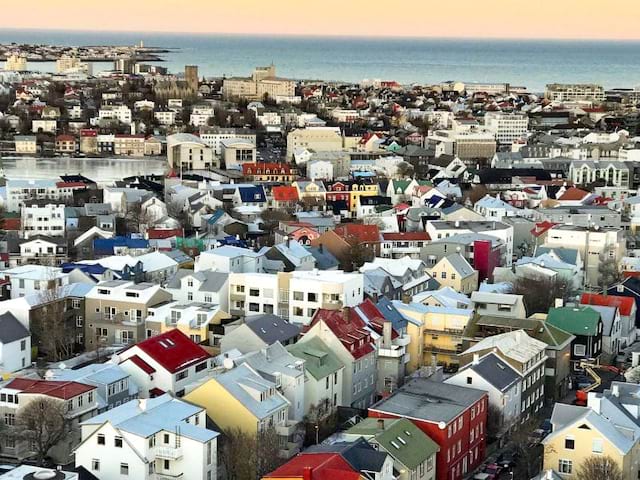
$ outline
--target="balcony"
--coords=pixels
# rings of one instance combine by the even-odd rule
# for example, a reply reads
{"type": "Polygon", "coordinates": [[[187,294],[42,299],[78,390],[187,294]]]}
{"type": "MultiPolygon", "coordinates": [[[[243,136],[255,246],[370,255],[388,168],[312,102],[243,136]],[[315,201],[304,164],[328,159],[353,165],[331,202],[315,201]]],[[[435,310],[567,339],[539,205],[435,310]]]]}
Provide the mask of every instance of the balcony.
{"type": "Polygon", "coordinates": [[[298,429],[300,423],[288,420],[282,424],[280,424],[275,426],[276,432],[279,436],[285,437],[289,437],[294,434],[298,429]]]}
{"type": "Polygon", "coordinates": [[[300,448],[298,444],[292,442],[288,442],[279,450],[279,456],[282,458],[287,459],[291,458],[300,452],[300,448]]]}
{"type": "Polygon", "coordinates": [[[127,325],[131,326],[140,325],[144,323],[143,317],[131,316],[120,312],[115,314],[107,313],[100,313],[95,315],[94,320],[96,322],[101,322],[117,324],[127,325]]]}
{"type": "Polygon", "coordinates": [[[164,459],[176,460],[182,457],[183,453],[181,447],[161,446],[156,446],[153,451],[154,451],[156,457],[164,459]]]}
{"type": "Polygon", "coordinates": [[[380,348],[378,353],[379,357],[392,358],[400,358],[405,354],[406,350],[404,347],[395,347],[390,348],[383,348],[385,347],[380,348]]]}
{"type": "Polygon", "coordinates": [[[409,335],[402,335],[393,340],[393,343],[398,346],[404,347],[408,346],[411,342],[411,339],[409,335]]]}
{"type": "Polygon", "coordinates": [[[185,476],[182,472],[173,474],[174,473],[166,472],[164,473],[155,473],[154,475],[150,476],[150,480],[172,480],[181,479],[185,476]]]}

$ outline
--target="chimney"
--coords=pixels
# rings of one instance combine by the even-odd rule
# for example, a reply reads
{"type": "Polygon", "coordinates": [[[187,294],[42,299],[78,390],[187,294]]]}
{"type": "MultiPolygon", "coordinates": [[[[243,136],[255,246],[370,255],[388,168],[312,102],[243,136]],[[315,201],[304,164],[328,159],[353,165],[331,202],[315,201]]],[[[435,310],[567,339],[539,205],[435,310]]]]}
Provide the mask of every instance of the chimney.
{"type": "Polygon", "coordinates": [[[385,320],[383,324],[382,339],[382,344],[383,348],[390,348],[392,343],[392,324],[389,320],[385,320]]]}
{"type": "Polygon", "coordinates": [[[377,421],[377,427],[379,431],[383,431],[385,429],[384,420],[385,419],[379,418],[377,421]]]}
{"type": "Polygon", "coordinates": [[[343,317],[346,323],[349,323],[350,319],[350,309],[349,307],[345,307],[342,309],[343,317]]]}
{"type": "Polygon", "coordinates": [[[302,479],[305,480],[312,480],[313,476],[313,467],[308,466],[304,466],[306,467],[303,467],[303,472],[302,479]]]}
{"type": "Polygon", "coordinates": [[[290,237],[288,236],[284,236],[287,248],[291,247],[290,246],[290,237]]]}
{"type": "Polygon", "coordinates": [[[474,353],[473,355],[473,359],[472,364],[474,365],[478,365],[479,363],[479,355],[478,353],[474,353]]]}
{"type": "Polygon", "coordinates": [[[619,397],[619,385],[617,384],[612,384],[611,388],[612,394],[613,396],[618,397],[619,397]]]}
{"type": "Polygon", "coordinates": [[[147,399],[138,399],[138,406],[141,411],[146,411],[147,405],[147,399]]]}
{"type": "Polygon", "coordinates": [[[616,289],[617,293],[623,293],[624,291],[624,285],[622,284],[620,284],[616,286],[616,289]]]}
{"type": "Polygon", "coordinates": [[[563,307],[564,302],[562,298],[557,298],[554,300],[554,304],[555,308],[559,308],[563,307]]]}
{"type": "Polygon", "coordinates": [[[402,297],[402,303],[406,304],[410,304],[411,302],[411,295],[407,294],[403,294],[402,297]]]}

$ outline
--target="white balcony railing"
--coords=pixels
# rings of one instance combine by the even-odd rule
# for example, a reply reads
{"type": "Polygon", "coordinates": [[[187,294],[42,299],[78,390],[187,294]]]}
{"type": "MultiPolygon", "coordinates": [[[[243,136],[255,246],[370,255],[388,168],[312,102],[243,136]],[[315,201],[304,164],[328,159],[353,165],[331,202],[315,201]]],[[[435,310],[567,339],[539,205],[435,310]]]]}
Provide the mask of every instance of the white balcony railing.
{"type": "Polygon", "coordinates": [[[156,446],[154,449],[155,456],[159,458],[164,458],[169,459],[176,460],[182,457],[183,455],[182,449],[180,447],[160,446],[156,446]]]}

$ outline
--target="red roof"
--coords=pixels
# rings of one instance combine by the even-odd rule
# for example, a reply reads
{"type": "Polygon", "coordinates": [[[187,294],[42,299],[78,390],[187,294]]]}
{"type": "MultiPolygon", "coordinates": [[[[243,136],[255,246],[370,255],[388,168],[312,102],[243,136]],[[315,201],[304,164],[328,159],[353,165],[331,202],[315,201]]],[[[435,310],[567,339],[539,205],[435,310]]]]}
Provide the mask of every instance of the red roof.
{"type": "Polygon", "coordinates": [[[77,382],[69,381],[56,381],[22,378],[16,378],[4,387],[14,389],[26,394],[39,394],[61,399],[66,400],[70,399],[82,394],[96,389],[98,387],[77,382]]]}
{"type": "Polygon", "coordinates": [[[338,453],[301,453],[294,457],[286,463],[262,478],[305,478],[311,480],[357,480],[361,478],[360,473],[350,466],[348,462],[338,453]]]}
{"type": "Polygon", "coordinates": [[[357,239],[358,242],[363,243],[375,243],[380,242],[380,234],[379,227],[376,225],[349,223],[345,224],[341,224],[336,226],[334,230],[336,234],[346,240],[350,237],[357,239]]]}
{"type": "Polygon", "coordinates": [[[413,241],[429,241],[431,236],[426,232],[387,232],[381,234],[384,241],[388,240],[392,241],[396,240],[413,241]]]}
{"type": "Polygon", "coordinates": [[[161,334],[150,338],[128,348],[138,348],[156,361],[161,366],[168,371],[172,373],[182,370],[194,364],[210,358],[210,354],[179,330],[173,329],[161,334]]]}
{"type": "MultiPolygon", "coordinates": [[[[371,299],[367,298],[366,300],[358,305],[355,310],[359,317],[368,324],[374,331],[380,335],[383,335],[383,324],[387,321],[382,313],[372,301],[371,299]]],[[[393,328],[391,338],[395,338],[398,337],[398,333],[393,328]]]]}
{"type": "Polygon", "coordinates": [[[579,189],[575,187],[571,187],[565,191],[557,200],[564,201],[578,201],[583,199],[590,194],[589,192],[579,189]]]}
{"type": "Polygon", "coordinates": [[[56,141],[59,142],[68,142],[75,141],[75,137],[71,135],[63,134],[56,136],[56,141]]]}
{"type": "Polygon", "coordinates": [[[126,359],[125,361],[130,361],[133,363],[146,373],[150,375],[151,374],[156,372],[156,370],[150,365],[137,355],[133,355],[133,356],[126,359]]]}
{"type": "Polygon", "coordinates": [[[621,315],[626,316],[630,316],[635,302],[634,298],[630,297],[610,295],[595,294],[583,293],[581,297],[581,304],[588,305],[618,307],[621,315]]]}
{"type": "Polygon", "coordinates": [[[275,201],[298,201],[298,193],[296,187],[290,186],[274,186],[272,189],[272,194],[275,201]]]}
{"type": "Polygon", "coordinates": [[[86,184],[82,182],[62,182],[62,181],[56,183],[56,187],[59,188],[81,187],[83,188],[86,187],[86,184]]]}
{"type": "Polygon", "coordinates": [[[168,229],[155,228],[151,228],[147,230],[148,240],[157,239],[164,239],[174,237],[180,237],[184,235],[184,232],[182,228],[168,229]]]}
{"type": "Polygon", "coordinates": [[[547,221],[543,221],[543,222],[536,223],[534,228],[530,231],[531,234],[537,237],[539,237],[550,229],[557,225],[557,223],[555,223],[547,221]]]}
{"type": "Polygon", "coordinates": [[[355,359],[360,358],[374,351],[373,341],[369,331],[365,322],[351,307],[346,307],[341,310],[335,310],[319,309],[314,316],[310,325],[305,328],[304,333],[319,322],[323,321],[355,359]]]}
{"type": "Polygon", "coordinates": [[[21,219],[19,218],[5,218],[1,220],[2,229],[5,230],[9,230],[13,231],[20,230],[21,228],[21,219]]]}
{"type": "Polygon", "coordinates": [[[84,129],[80,130],[80,136],[83,137],[97,137],[98,133],[96,130],[87,129],[84,129]]]}

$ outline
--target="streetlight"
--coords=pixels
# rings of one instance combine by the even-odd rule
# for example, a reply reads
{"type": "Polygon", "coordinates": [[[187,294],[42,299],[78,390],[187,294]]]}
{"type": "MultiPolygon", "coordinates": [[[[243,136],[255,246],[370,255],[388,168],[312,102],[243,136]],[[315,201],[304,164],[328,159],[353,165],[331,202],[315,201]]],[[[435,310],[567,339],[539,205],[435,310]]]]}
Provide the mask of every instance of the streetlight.
{"type": "Polygon", "coordinates": [[[319,426],[316,422],[314,429],[315,428],[316,445],[319,444],[319,426]]]}

